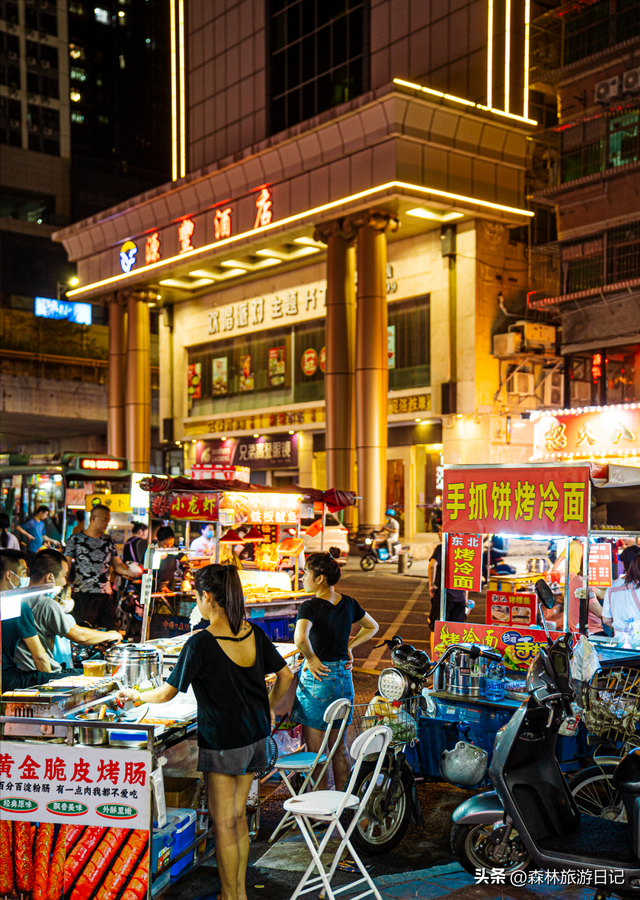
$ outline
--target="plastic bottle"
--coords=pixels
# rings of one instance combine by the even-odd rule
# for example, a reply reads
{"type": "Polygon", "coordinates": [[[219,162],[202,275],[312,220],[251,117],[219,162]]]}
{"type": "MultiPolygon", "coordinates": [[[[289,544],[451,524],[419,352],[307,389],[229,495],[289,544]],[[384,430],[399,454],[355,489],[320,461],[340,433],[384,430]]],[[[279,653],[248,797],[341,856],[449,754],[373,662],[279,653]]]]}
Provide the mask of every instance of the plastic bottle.
{"type": "Polygon", "coordinates": [[[505,674],[502,662],[493,662],[490,666],[486,682],[486,698],[492,701],[500,701],[504,699],[505,693],[505,674]]]}

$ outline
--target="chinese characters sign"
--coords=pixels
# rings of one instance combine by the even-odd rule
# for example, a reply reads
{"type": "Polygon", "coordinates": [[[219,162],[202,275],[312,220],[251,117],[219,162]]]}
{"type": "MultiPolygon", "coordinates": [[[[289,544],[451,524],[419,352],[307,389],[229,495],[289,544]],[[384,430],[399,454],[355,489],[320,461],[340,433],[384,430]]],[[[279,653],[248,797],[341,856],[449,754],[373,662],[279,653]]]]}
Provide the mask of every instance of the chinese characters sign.
{"type": "Polygon", "coordinates": [[[316,282],[309,285],[252,298],[224,306],[208,311],[208,334],[226,337],[246,331],[248,332],[281,325],[288,321],[298,321],[315,318],[326,313],[325,302],[326,282],[316,282]]]}
{"type": "Polygon", "coordinates": [[[487,600],[486,621],[488,625],[496,624],[503,626],[509,625],[518,626],[525,626],[536,625],[537,607],[537,598],[535,594],[523,593],[505,593],[494,591],[487,591],[487,600]]]}
{"type": "Polygon", "coordinates": [[[589,467],[585,465],[572,467],[535,467],[521,468],[503,467],[495,468],[477,467],[444,469],[443,528],[444,532],[469,533],[513,533],[525,535],[538,534],[587,536],[589,524],[589,467]]]}
{"type": "Polygon", "coordinates": [[[301,500],[300,495],[292,494],[243,494],[235,493],[224,493],[221,498],[220,509],[233,509],[235,524],[247,523],[252,524],[290,524],[295,525],[299,521],[301,500]]]}
{"type": "Polygon", "coordinates": [[[640,409],[623,409],[610,407],[602,410],[573,415],[542,415],[534,424],[534,436],[533,459],[540,459],[566,456],[570,453],[587,456],[599,456],[603,454],[619,454],[624,456],[625,451],[640,450],[640,409]]]}
{"type": "Polygon", "coordinates": [[[590,587],[609,587],[612,583],[612,564],[611,543],[597,543],[590,546],[589,554],[588,581],[590,587]]]}
{"type": "Polygon", "coordinates": [[[145,264],[148,265],[161,261],[161,242],[159,234],[157,231],[147,237],[145,247],[145,264]]]}
{"type": "MultiPolygon", "coordinates": [[[[467,623],[444,622],[439,620],[435,622],[434,643],[434,659],[439,659],[448,646],[461,642],[481,644],[498,650],[503,656],[505,669],[526,671],[541,647],[547,647],[546,636],[542,628],[505,627],[467,623]]],[[[551,640],[555,640],[560,636],[559,632],[550,631],[551,640]]]]}
{"type": "Polygon", "coordinates": [[[180,493],[173,496],[171,504],[169,518],[180,520],[218,521],[218,494],[194,493],[180,493]]]}
{"type": "Polygon", "coordinates": [[[482,541],[480,535],[458,534],[450,534],[448,539],[445,578],[445,585],[446,589],[480,591],[482,575],[482,541]]]}
{"type": "Polygon", "coordinates": [[[248,467],[256,470],[260,469],[296,467],[298,463],[298,434],[270,434],[258,437],[229,438],[221,443],[217,441],[198,441],[196,445],[196,464],[201,465],[217,464],[248,467]]]}
{"type": "Polygon", "coordinates": [[[150,778],[151,755],[148,751],[51,745],[23,744],[0,742],[0,819],[46,823],[72,823],[107,827],[121,821],[124,828],[148,829],[150,820],[150,778]]]}

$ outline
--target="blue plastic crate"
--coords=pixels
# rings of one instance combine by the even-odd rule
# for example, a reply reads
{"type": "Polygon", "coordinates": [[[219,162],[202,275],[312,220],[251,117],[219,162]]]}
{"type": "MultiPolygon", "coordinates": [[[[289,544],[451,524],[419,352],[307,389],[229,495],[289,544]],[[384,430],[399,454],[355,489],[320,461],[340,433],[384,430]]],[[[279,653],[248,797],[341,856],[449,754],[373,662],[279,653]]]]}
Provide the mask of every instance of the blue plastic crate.
{"type": "Polygon", "coordinates": [[[293,633],[295,629],[295,616],[264,618],[252,620],[252,623],[262,628],[272,641],[287,642],[293,640],[293,633]]]}

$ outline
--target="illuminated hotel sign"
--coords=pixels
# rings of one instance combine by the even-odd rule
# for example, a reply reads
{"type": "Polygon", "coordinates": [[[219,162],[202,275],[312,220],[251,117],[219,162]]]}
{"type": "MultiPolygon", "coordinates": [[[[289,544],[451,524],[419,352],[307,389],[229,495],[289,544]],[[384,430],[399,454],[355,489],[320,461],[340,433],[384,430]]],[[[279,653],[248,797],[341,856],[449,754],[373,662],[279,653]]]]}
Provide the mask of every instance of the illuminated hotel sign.
{"type": "Polygon", "coordinates": [[[231,218],[232,216],[232,207],[228,207],[224,209],[216,209],[214,216],[214,236],[216,241],[230,237],[232,232],[231,230],[232,226],[231,218]]]}
{"type": "Polygon", "coordinates": [[[145,264],[149,265],[160,261],[161,257],[161,242],[159,233],[157,231],[147,237],[145,247],[145,264]]]}
{"type": "Polygon", "coordinates": [[[178,233],[180,245],[180,253],[185,253],[195,249],[191,239],[195,229],[195,224],[191,218],[185,218],[181,223],[178,230],[178,233]]]}
{"type": "Polygon", "coordinates": [[[254,228],[263,227],[270,224],[273,216],[271,194],[268,188],[265,187],[260,190],[256,203],[257,212],[254,224],[254,228]]]}
{"type": "Polygon", "coordinates": [[[138,249],[137,245],[132,241],[130,240],[125,242],[121,248],[119,253],[120,267],[125,274],[128,274],[136,264],[136,260],[138,249]]]}
{"type": "Polygon", "coordinates": [[[91,304],[78,302],[66,302],[55,299],[40,297],[35,297],[35,315],[41,317],[52,319],[67,320],[76,324],[87,325],[92,325],[92,308],[91,304]]]}

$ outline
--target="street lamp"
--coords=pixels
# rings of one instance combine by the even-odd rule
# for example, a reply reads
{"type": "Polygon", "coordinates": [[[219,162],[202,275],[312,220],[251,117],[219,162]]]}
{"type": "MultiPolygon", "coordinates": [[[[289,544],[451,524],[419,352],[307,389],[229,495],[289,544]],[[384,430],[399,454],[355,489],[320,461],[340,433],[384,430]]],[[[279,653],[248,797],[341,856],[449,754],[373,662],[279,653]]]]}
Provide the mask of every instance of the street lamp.
{"type": "Polygon", "coordinates": [[[68,288],[72,288],[77,286],[81,282],[77,276],[73,276],[67,281],[58,281],[56,290],[57,292],[57,298],[58,302],[60,301],[62,296],[66,294],[68,288]]]}

